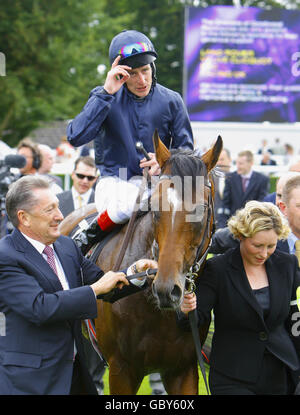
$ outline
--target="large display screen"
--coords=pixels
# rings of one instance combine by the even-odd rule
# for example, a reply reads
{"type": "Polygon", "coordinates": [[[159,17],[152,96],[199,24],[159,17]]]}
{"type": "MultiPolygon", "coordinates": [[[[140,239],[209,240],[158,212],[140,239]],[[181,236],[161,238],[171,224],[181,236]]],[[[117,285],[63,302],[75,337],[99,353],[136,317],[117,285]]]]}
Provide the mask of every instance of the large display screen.
{"type": "Polygon", "coordinates": [[[213,6],[205,8],[187,7],[186,12],[184,59],[184,96],[191,121],[277,122],[300,122],[300,11],[293,11],[282,9],[265,10],[253,7],[213,6]]]}

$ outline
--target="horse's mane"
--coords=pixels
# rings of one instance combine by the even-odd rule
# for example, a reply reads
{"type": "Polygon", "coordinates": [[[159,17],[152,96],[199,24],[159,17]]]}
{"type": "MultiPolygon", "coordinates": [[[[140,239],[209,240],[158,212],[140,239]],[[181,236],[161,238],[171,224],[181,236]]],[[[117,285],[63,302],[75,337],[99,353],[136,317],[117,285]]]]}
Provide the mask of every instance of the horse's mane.
{"type": "MultiPolygon", "coordinates": [[[[184,177],[191,177],[192,190],[195,190],[196,186],[196,178],[200,176],[204,178],[207,174],[206,166],[199,155],[197,151],[181,149],[170,149],[171,156],[165,163],[162,168],[161,176],[163,176],[170,165],[170,171],[172,177],[176,176],[181,179],[182,187],[185,184],[184,177]]],[[[138,218],[145,215],[150,210],[151,202],[151,195],[150,197],[144,201],[142,205],[142,208],[138,210],[137,216],[138,218]]],[[[184,195],[183,188],[182,189],[182,195],[184,195]]]]}
{"type": "Polygon", "coordinates": [[[162,169],[162,175],[169,165],[170,167],[172,176],[178,176],[182,178],[182,179],[186,176],[194,177],[201,176],[205,176],[207,172],[206,171],[206,166],[197,152],[198,151],[179,149],[170,150],[171,155],[164,165],[162,169]]]}
{"type": "Polygon", "coordinates": [[[165,174],[165,171],[169,171],[172,177],[176,176],[180,178],[182,187],[181,191],[182,197],[184,194],[184,186],[189,187],[191,184],[191,191],[194,192],[197,188],[197,178],[202,177],[204,178],[207,177],[207,171],[206,166],[199,155],[196,151],[180,149],[174,149],[170,151],[171,155],[169,159],[165,163],[162,168],[162,175],[165,174]],[[186,182],[186,178],[191,179],[189,184],[186,182]]]}

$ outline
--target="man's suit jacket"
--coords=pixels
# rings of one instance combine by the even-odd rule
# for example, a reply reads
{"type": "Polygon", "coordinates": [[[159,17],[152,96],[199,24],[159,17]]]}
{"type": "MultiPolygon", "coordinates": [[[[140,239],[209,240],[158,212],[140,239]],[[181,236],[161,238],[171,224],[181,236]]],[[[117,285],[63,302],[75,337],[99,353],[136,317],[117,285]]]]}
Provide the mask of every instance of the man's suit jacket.
{"type": "MultiPolygon", "coordinates": [[[[65,191],[58,194],[57,195],[59,202],[59,207],[64,217],[65,217],[69,214],[75,210],[73,198],[71,189],[67,191],[65,191]]],[[[94,201],[95,193],[93,189],[92,192],[88,201],[88,203],[94,203],[94,201]]]]}
{"type": "MultiPolygon", "coordinates": [[[[197,292],[197,308],[200,323],[208,319],[212,309],[214,310],[215,324],[215,330],[210,358],[210,364],[216,370],[229,377],[248,382],[256,382],[260,370],[264,352],[266,348],[282,359],[292,370],[299,370],[300,342],[300,336],[294,337],[291,333],[291,313],[299,311],[296,306],[290,306],[290,302],[296,299],[296,289],[300,284],[300,273],[296,256],[277,251],[266,261],[266,269],[269,281],[270,295],[270,309],[268,315],[264,317],[253,293],[245,272],[239,246],[221,255],[215,256],[207,261],[203,272],[198,280],[197,292]]],[[[179,323],[185,328],[188,319],[182,317],[179,323]]]]}
{"type": "Polygon", "coordinates": [[[263,200],[263,202],[270,202],[274,204],[276,204],[276,192],[271,192],[273,193],[267,194],[267,195],[263,200]]]}
{"type": "Polygon", "coordinates": [[[277,245],[277,249],[283,252],[289,253],[290,252],[289,250],[289,246],[287,240],[278,240],[277,245]]]}
{"type": "Polygon", "coordinates": [[[222,207],[222,213],[221,211],[217,218],[218,222],[218,227],[225,227],[229,218],[239,209],[245,206],[246,203],[251,200],[255,200],[262,201],[268,193],[269,185],[269,181],[268,177],[260,173],[253,171],[245,192],[243,192],[241,176],[236,172],[230,173],[226,178],[222,207]]]}
{"type": "MultiPolygon", "coordinates": [[[[221,180],[225,180],[229,172],[224,173],[224,172],[221,173],[225,176],[221,177],[217,175],[213,175],[214,187],[214,210],[216,219],[217,219],[219,214],[222,214],[223,210],[223,203],[224,189],[223,187],[222,192],[221,194],[220,187],[221,180]]],[[[218,219],[216,222],[216,227],[219,228],[218,223],[218,219]]]]}
{"type": "MultiPolygon", "coordinates": [[[[66,275],[70,289],[63,290],[57,276],[42,256],[16,228],[12,234],[0,239],[0,311],[5,317],[5,336],[0,336],[0,395],[7,394],[68,394],[70,390],[73,368],[74,346],[74,339],[86,387],[89,393],[96,392],[85,366],[84,362],[81,332],[81,320],[98,316],[95,294],[89,285],[99,279],[104,274],[98,267],[84,257],[73,241],[68,237],[60,236],[54,244],[54,248],[59,258],[66,275]]],[[[130,285],[114,292],[111,302],[132,293],[139,291],[137,287],[130,285]]]]}

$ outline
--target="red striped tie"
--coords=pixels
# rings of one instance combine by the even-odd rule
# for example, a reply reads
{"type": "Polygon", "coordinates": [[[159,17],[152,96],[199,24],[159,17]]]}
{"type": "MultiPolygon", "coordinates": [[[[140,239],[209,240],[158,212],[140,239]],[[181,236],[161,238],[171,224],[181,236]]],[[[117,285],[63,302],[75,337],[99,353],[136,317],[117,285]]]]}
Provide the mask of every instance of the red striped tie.
{"type": "Polygon", "coordinates": [[[49,246],[45,246],[43,253],[45,253],[47,257],[47,261],[50,266],[57,276],[58,274],[55,262],[53,249],[49,246]]]}
{"type": "Polygon", "coordinates": [[[242,177],[242,182],[243,192],[245,192],[247,187],[248,181],[250,179],[242,177]]]}

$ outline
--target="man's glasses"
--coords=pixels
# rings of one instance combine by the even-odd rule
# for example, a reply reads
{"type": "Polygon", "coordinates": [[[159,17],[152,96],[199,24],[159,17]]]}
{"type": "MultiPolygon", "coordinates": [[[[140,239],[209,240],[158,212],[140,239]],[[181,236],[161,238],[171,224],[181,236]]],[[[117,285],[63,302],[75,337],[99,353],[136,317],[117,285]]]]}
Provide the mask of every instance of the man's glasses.
{"type": "Polygon", "coordinates": [[[75,172],[75,174],[79,179],[84,180],[82,179],[87,178],[88,181],[92,181],[97,178],[96,177],[96,176],[85,175],[78,173],[75,172]]]}

